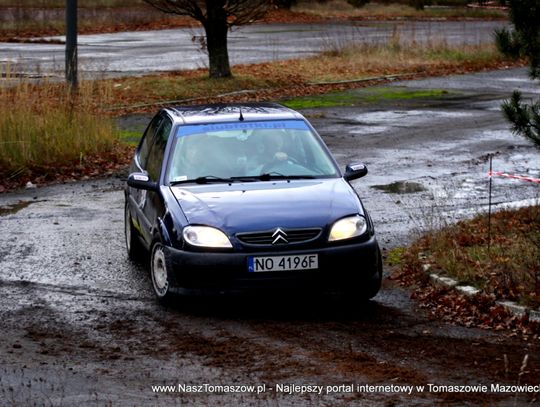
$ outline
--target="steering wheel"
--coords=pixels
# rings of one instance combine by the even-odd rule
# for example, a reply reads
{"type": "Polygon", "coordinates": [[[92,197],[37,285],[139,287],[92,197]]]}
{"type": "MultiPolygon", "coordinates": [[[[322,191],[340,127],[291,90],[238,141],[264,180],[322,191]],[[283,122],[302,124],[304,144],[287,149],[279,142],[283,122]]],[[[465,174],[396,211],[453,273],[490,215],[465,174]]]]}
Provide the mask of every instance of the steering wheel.
{"type": "Polygon", "coordinates": [[[271,161],[263,165],[263,166],[260,171],[260,174],[270,173],[272,169],[277,167],[281,165],[296,165],[301,166],[305,168],[297,159],[291,156],[286,156],[288,157],[284,160],[280,160],[276,158],[275,158],[271,161]]]}
{"type": "Polygon", "coordinates": [[[272,169],[283,163],[285,161],[280,161],[275,159],[263,165],[260,171],[260,175],[272,172],[271,169],[272,169]]]}

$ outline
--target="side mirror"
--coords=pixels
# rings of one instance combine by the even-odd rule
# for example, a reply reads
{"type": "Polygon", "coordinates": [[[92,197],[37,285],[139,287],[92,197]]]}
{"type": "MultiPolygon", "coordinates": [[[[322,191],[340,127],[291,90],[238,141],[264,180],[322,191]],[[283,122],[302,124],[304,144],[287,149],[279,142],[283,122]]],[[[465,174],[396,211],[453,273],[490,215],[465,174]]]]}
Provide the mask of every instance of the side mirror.
{"type": "Polygon", "coordinates": [[[363,164],[358,163],[356,164],[350,164],[346,166],[345,170],[344,179],[348,181],[349,181],[360,178],[364,176],[368,173],[367,167],[363,164]]]}
{"type": "Polygon", "coordinates": [[[147,174],[141,172],[137,172],[129,175],[127,182],[128,186],[138,189],[153,191],[158,191],[158,183],[151,181],[147,174]]]}

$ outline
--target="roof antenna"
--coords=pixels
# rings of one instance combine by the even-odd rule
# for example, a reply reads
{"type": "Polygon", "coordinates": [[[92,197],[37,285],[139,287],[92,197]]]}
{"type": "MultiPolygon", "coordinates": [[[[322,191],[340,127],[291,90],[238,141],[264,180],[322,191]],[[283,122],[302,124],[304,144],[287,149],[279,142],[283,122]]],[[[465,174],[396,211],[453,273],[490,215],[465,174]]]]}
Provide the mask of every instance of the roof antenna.
{"type": "Polygon", "coordinates": [[[240,112],[239,121],[244,121],[244,119],[241,108],[240,106],[239,110],[240,112]]]}

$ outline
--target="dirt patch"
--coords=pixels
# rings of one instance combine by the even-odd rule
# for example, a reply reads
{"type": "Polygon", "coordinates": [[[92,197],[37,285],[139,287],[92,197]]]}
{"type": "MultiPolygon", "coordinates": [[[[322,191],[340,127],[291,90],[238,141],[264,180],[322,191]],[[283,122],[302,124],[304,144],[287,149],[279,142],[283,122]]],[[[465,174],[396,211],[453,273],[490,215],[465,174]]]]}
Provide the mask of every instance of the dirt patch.
{"type": "Polygon", "coordinates": [[[19,201],[17,203],[1,207],[0,208],[0,216],[4,216],[16,213],[22,209],[26,208],[27,207],[31,204],[36,202],[38,201],[19,201]]]}
{"type": "MultiPolygon", "coordinates": [[[[88,297],[84,306],[75,306],[69,311],[60,313],[46,304],[14,313],[3,311],[5,332],[10,332],[10,339],[1,341],[0,353],[4,358],[2,389],[10,382],[17,386],[41,376],[41,389],[47,397],[72,398],[73,384],[78,384],[82,396],[90,399],[96,395],[83,393],[89,389],[80,376],[99,373],[103,388],[97,392],[98,398],[113,391],[125,393],[126,383],[137,388],[145,401],[155,396],[142,383],[215,383],[264,383],[270,388],[279,383],[331,385],[397,385],[424,386],[428,383],[442,384],[497,383],[514,384],[519,375],[521,383],[536,384],[540,378],[540,342],[524,342],[510,337],[493,337],[475,331],[463,336],[462,332],[425,320],[422,313],[397,312],[375,303],[344,314],[341,302],[325,301],[324,307],[316,300],[288,300],[276,306],[268,302],[250,302],[259,312],[247,312],[242,301],[225,299],[197,301],[166,310],[147,304],[142,310],[141,303],[131,305],[113,298],[101,305],[88,297]],[[529,354],[527,370],[520,376],[520,368],[525,354],[529,354]],[[23,369],[16,371],[10,370],[15,360],[23,369]],[[323,318],[315,317],[321,307],[323,318]],[[94,310],[84,308],[94,303],[94,310]]],[[[371,400],[376,406],[392,401],[398,403],[490,403],[505,402],[514,395],[434,392],[425,391],[411,394],[374,394],[352,391],[323,396],[295,395],[278,395],[272,391],[258,397],[260,402],[277,397],[291,397],[301,404],[316,400],[340,404],[353,400],[371,400]]],[[[33,390],[18,386],[14,401],[33,396],[33,390]]],[[[37,286],[26,286],[40,299],[47,293],[37,286]]],[[[209,395],[175,395],[192,401],[209,395]]],[[[259,404],[254,397],[243,395],[243,401],[259,404]]],[[[74,300],[69,293],[64,293],[62,302],[74,300]]]]}

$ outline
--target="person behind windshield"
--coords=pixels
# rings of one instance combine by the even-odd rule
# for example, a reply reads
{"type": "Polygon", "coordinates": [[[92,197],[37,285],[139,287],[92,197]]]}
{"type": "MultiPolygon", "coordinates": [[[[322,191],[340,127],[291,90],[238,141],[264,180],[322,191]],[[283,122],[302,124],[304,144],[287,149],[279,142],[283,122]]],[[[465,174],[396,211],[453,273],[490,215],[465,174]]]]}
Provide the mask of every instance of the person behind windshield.
{"type": "Polygon", "coordinates": [[[254,147],[253,156],[250,160],[249,167],[258,170],[255,172],[260,172],[263,168],[268,167],[271,163],[285,161],[288,159],[288,155],[284,150],[285,141],[283,131],[278,129],[257,129],[251,134],[250,139],[251,142],[254,147]]]}

